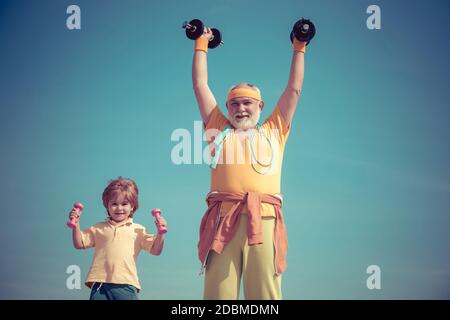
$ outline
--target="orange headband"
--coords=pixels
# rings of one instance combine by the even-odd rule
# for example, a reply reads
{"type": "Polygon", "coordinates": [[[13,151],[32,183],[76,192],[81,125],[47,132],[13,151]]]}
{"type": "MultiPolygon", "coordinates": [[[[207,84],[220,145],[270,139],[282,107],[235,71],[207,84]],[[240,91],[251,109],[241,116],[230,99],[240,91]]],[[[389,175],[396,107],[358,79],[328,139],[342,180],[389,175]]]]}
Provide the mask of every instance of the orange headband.
{"type": "Polygon", "coordinates": [[[241,97],[247,97],[255,99],[260,101],[261,99],[262,101],[260,93],[258,91],[243,87],[239,87],[231,90],[228,94],[227,98],[227,102],[234,98],[241,97]]]}

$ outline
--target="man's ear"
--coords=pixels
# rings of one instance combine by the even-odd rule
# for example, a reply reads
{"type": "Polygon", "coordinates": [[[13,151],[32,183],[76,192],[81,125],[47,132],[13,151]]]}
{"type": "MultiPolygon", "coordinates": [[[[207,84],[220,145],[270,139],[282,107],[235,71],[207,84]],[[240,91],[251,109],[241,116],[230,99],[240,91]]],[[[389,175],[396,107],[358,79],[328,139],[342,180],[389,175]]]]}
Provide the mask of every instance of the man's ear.
{"type": "Polygon", "coordinates": [[[260,111],[262,111],[264,106],[264,101],[261,100],[259,104],[260,111]]]}
{"type": "Polygon", "coordinates": [[[231,108],[228,103],[227,101],[226,103],[226,107],[228,115],[230,115],[230,112],[231,108]]]}

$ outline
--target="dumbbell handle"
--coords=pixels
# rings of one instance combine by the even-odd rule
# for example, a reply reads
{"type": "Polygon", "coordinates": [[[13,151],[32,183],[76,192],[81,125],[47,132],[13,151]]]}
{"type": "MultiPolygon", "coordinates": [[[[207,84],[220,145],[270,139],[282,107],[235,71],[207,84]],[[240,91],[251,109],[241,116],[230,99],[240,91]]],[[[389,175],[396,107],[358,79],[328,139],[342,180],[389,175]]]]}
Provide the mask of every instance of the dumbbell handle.
{"type": "MultiPolygon", "coordinates": [[[[73,208],[77,210],[79,215],[81,215],[82,211],[84,208],[83,204],[76,202],[78,203],[74,203],[73,208]]],[[[76,224],[77,218],[73,217],[67,222],[67,226],[72,229],[76,227],[76,224]]]]}
{"type": "MultiPolygon", "coordinates": [[[[159,222],[161,214],[161,210],[158,208],[154,209],[153,209],[151,213],[155,218],[158,222],[159,222]]],[[[158,234],[163,234],[167,232],[167,227],[159,224],[157,224],[158,232],[158,234]]]]}

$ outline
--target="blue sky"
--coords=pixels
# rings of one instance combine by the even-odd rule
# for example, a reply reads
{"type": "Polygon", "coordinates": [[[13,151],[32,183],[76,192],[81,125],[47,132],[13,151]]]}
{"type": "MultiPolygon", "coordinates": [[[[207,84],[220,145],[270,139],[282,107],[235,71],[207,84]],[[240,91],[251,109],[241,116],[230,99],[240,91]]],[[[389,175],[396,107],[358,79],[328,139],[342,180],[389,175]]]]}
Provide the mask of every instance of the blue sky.
{"type": "Polygon", "coordinates": [[[83,202],[86,208],[81,223],[85,228],[105,218],[100,195],[109,180],[121,175],[135,179],[140,189],[140,208],[134,220],[152,229],[151,208],[161,207],[170,227],[164,253],[159,258],[142,253],[137,264],[142,287],[141,299],[201,299],[203,281],[196,253],[199,223],[205,209],[204,197],[209,189],[209,168],[205,165],[173,165],[169,154],[176,143],[169,138],[175,129],[186,128],[193,134],[194,122],[200,120],[191,84],[192,42],[186,38],[180,24],[195,17],[221,30],[225,45],[209,52],[209,84],[222,108],[228,87],[243,80],[260,86],[266,106],[262,116],[267,118],[287,82],[291,53],[289,31],[300,17],[312,18],[318,31],[306,52],[306,69],[303,90],[285,152],[282,187],[289,240],[288,267],[282,284],[285,299],[450,299],[450,200],[449,51],[448,1],[415,2],[403,1],[204,1],[3,1],[0,7],[0,146],[1,198],[2,202],[0,292],[1,299],[88,299],[89,289],[67,290],[68,265],[79,265],[84,281],[94,251],[78,251],[72,248],[70,230],[64,225],[73,202],[83,202]],[[69,31],[66,27],[66,8],[72,3],[81,6],[81,30],[69,31]],[[366,8],[373,3],[381,7],[381,30],[368,30],[366,8]],[[367,290],[367,266],[378,265],[381,269],[382,290],[367,290]]]}

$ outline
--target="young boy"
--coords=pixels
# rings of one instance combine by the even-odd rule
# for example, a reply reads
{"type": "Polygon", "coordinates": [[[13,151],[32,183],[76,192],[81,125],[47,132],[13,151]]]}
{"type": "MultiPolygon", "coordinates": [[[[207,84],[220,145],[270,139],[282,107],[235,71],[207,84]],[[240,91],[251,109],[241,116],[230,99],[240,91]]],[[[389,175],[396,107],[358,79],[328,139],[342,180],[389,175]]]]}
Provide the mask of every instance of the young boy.
{"type": "MultiPolygon", "coordinates": [[[[140,251],[144,250],[154,255],[159,255],[163,249],[164,239],[164,233],[155,235],[147,233],[145,227],[133,222],[132,218],[139,207],[138,200],[138,188],[134,180],[119,177],[108,184],[103,193],[102,199],[108,215],[106,220],[96,224],[85,230],[80,231],[77,211],[72,209],[69,216],[70,219],[75,218],[77,222],[73,232],[73,244],[76,249],[84,249],[95,247],[95,252],[92,264],[85,283],[91,290],[90,300],[138,300],[137,294],[141,289],[137,274],[136,261],[140,251]]],[[[162,216],[155,224],[163,226],[168,225],[162,216]]]]}

